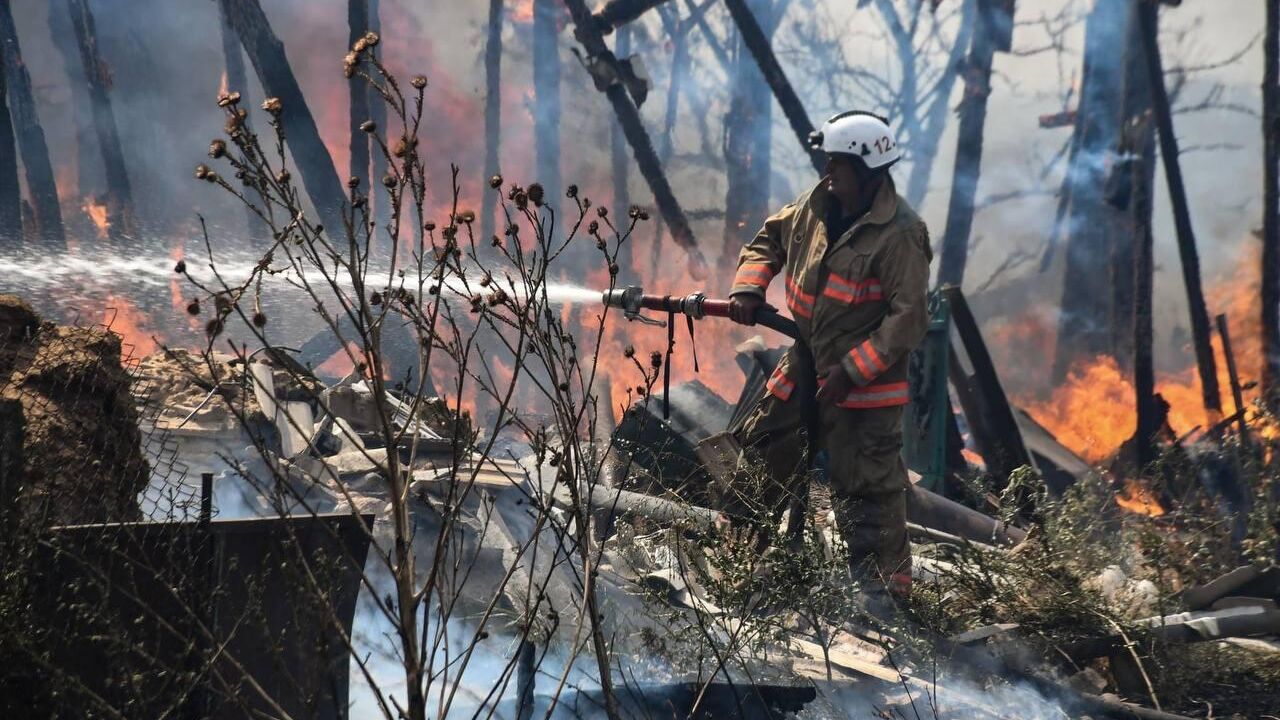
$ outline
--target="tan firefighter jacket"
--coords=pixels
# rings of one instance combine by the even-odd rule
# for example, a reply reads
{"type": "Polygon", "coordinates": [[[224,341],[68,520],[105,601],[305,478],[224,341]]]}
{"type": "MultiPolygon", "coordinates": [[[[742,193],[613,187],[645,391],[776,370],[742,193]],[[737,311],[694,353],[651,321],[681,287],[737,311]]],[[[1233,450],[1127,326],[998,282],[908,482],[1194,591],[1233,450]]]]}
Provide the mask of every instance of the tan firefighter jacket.
{"type": "MultiPolygon", "coordinates": [[[[829,196],[825,177],[817,186],[766,220],[762,229],[742,250],[731,294],[748,293],[763,296],[774,276],[785,274],[787,306],[799,326],[801,339],[810,347],[818,372],[839,363],[855,381],[855,388],[839,406],[854,409],[898,406],[908,403],[907,355],[923,338],[928,325],[927,290],[931,252],[926,225],[897,193],[890,178],[882,185],[869,211],[832,243],[827,236],[825,221],[829,196]]],[[[787,354],[768,382],[768,391],[787,402],[797,383],[787,354]]]]}

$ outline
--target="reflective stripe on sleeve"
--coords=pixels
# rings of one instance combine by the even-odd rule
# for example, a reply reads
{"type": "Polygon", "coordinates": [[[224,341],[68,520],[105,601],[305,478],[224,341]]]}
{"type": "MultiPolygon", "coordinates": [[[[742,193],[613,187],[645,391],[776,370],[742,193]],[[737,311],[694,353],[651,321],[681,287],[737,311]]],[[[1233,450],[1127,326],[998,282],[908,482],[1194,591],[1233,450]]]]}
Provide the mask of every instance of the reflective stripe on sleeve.
{"type": "Polygon", "coordinates": [[[775,274],[770,265],[766,263],[745,263],[738,268],[734,281],[734,286],[749,285],[765,290],[769,285],[775,274]]]}
{"type": "Polygon", "coordinates": [[[784,402],[788,401],[795,387],[794,381],[793,383],[780,368],[776,368],[766,383],[766,388],[768,392],[784,402]]]}

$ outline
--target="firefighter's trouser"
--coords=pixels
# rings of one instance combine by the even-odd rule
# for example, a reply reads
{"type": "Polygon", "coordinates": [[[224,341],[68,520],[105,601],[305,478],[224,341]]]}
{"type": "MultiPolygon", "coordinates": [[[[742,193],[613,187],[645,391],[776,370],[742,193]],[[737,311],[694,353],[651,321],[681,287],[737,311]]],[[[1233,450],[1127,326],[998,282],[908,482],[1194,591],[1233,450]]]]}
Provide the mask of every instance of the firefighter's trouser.
{"type": "MultiPolygon", "coordinates": [[[[826,467],[838,529],[848,548],[854,579],[875,585],[879,583],[894,594],[905,595],[910,589],[911,561],[906,525],[907,472],[901,456],[903,408],[899,406],[865,409],[849,409],[827,406],[818,408],[818,447],[826,449],[826,467]]],[[[735,434],[743,447],[726,510],[752,518],[772,529],[785,507],[800,493],[807,493],[807,433],[798,392],[785,402],[767,392],[735,434]]]]}

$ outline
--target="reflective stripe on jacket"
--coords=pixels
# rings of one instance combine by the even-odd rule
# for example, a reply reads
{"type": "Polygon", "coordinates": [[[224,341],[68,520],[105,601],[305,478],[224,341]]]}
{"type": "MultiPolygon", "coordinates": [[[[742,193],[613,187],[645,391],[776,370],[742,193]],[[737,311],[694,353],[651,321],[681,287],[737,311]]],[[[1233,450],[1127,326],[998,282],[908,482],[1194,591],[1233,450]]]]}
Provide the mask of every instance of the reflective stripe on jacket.
{"type": "MultiPolygon", "coordinates": [[[[781,273],[784,277],[787,306],[799,326],[801,338],[811,348],[818,371],[839,363],[857,385],[839,406],[856,409],[907,404],[906,366],[908,353],[923,339],[928,323],[926,299],[931,252],[926,225],[897,193],[892,179],[885,179],[869,211],[833,242],[828,240],[825,221],[829,199],[825,177],[817,186],[766,220],[762,230],[742,249],[731,294],[748,293],[763,297],[772,280],[781,273]]],[[[781,363],[767,384],[769,392],[786,401],[797,383],[787,363],[781,363]]]]}

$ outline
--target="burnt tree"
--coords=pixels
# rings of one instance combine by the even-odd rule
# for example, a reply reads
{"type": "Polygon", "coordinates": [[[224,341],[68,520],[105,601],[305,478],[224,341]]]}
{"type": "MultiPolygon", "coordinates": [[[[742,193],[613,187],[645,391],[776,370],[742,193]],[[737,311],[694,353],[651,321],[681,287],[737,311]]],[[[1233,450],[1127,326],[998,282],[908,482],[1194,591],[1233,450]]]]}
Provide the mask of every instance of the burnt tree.
{"type": "MultiPolygon", "coordinates": [[[[77,196],[81,198],[97,197],[105,190],[104,172],[89,103],[72,101],[71,114],[75,129],[75,144],[77,196]]],[[[56,6],[52,6],[48,15],[50,34],[63,61],[69,88],[79,88],[87,86],[78,46],[68,13],[57,11],[56,6]]],[[[82,213],[73,213],[67,220],[74,234],[81,229],[76,225],[87,225],[90,221],[82,213]]]]}
{"type": "Polygon", "coordinates": [[[737,28],[743,45],[753,56],[766,82],[772,91],[798,140],[819,175],[825,174],[825,155],[809,147],[809,136],[815,129],[797,95],[773,52],[767,35],[745,0],[725,0],[726,5],[737,28]]]}
{"type": "Polygon", "coordinates": [[[560,4],[557,0],[533,0],[532,40],[534,99],[534,122],[537,180],[546,188],[549,205],[554,209],[560,206],[559,195],[564,190],[561,179],[560,142],[561,107],[560,94],[560,64],[557,21],[560,4]]]}
{"type": "Polygon", "coordinates": [[[42,240],[52,251],[65,248],[65,238],[56,183],[43,130],[39,121],[30,77],[23,61],[16,27],[9,2],[0,2],[0,43],[3,47],[3,60],[9,107],[30,196],[33,215],[42,240]]]}
{"type": "Polygon", "coordinates": [[[117,244],[135,233],[135,223],[132,194],[123,150],[109,94],[111,83],[110,71],[99,52],[94,17],[87,0],[67,0],[67,8],[80,53],[95,133],[102,158],[106,185],[104,193],[109,221],[109,235],[117,244]]]}
{"type": "MultiPolygon", "coordinates": [[[[17,148],[8,107],[6,85],[3,72],[0,72],[0,247],[13,247],[21,244],[23,236],[21,191],[18,174],[17,148]]],[[[3,57],[0,55],[0,69],[3,69],[3,57]]]]}
{"type": "MultiPolygon", "coordinates": [[[[697,279],[706,275],[706,265],[687,219],[667,179],[636,106],[622,82],[612,82],[603,88],[631,148],[638,168],[653,194],[656,206],[670,230],[673,240],[689,253],[691,274],[697,279]]],[[[593,20],[584,0],[565,0],[576,28],[575,34],[591,60],[603,64],[615,78],[626,77],[625,72],[615,56],[607,47],[593,20]]]]}
{"type": "Polygon", "coordinates": [[[1161,158],[1172,207],[1184,282],[1187,293],[1193,342],[1205,409],[1211,412],[1221,412],[1221,400],[1210,337],[1210,326],[1201,283],[1198,255],[1180,164],[1178,144],[1174,131],[1157,36],[1159,6],[1154,3],[1139,3],[1138,14],[1155,119],[1157,128],[1161,158]]]}
{"type": "MultiPolygon", "coordinates": [[[[724,121],[726,178],[725,215],[722,258],[735,258],[742,245],[761,227],[769,212],[771,165],[772,104],[769,89],[758,64],[752,57],[742,32],[736,36],[730,104],[724,121]]],[[[748,0],[747,9],[757,21],[767,43],[776,30],[781,12],[774,0],[748,0]]]]}
{"type": "MultiPolygon", "coordinates": [[[[1106,174],[1113,161],[1112,153],[1120,139],[1122,106],[1124,101],[1127,60],[1134,55],[1128,51],[1130,0],[1098,0],[1087,17],[1079,98],[1071,143],[1072,151],[1059,196],[1066,237],[1063,284],[1053,374],[1054,382],[1060,382],[1077,362],[1113,352],[1111,338],[1112,294],[1110,290],[1113,244],[1118,235],[1118,213],[1105,195],[1106,174]]],[[[1115,353],[1116,359],[1127,365],[1122,353],[1115,353]]],[[[1120,324],[1128,332],[1132,332],[1128,324],[1120,324]]]]}
{"type": "MultiPolygon", "coordinates": [[[[244,63],[241,45],[227,17],[224,4],[219,3],[220,32],[224,61],[226,87],[228,91],[235,91],[241,93],[241,103],[247,107],[252,107],[248,90],[248,80],[244,63]]],[[[266,226],[251,208],[245,207],[246,226],[250,239],[259,239],[263,237],[266,226]]]]}
{"type": "Polygon", "coordinates": [[[1266,6],[1266,25],[1263,53],[1264,57],[1262,130],[1264,143],[1263,160],[1263,217],[1262,284],[1261,293],[1264,363],[1262,383],[1263,395],[1273,409],[1280,405],[1277,401],[1280,390],[1280,5],[1270,1],[1266,6]]]}
{"type": "Polygon", "coordinates": [[[956,156],[946,224],[943,239],[938,279],[939,285],[962,285],[975,209],[975,197],[980,175],[984,133],[994,54],[999,49],[1008,50],[1012,26],[1012,0],[978,0],[974,32],[962,72],[964,95],[958,108],[959,118],[956,156]]]}
{"type": "Polygon", "coordinates": [[[275,35],[258,0],[219,0],[254,67],[265,93],[281,101],[280,121],[303,185],[323,225],[332,233],[341,234],[343,226],[343,206],[346,200],[344,190],[327,149],[322,142],[315,122],[287,58],[283,44],[275,35]]]}
{"type": "MultiPolygon", "coordinates": [[[[613,202],[614,222],[620,231],[624,230],[629,219],[627,214],[630,205],[629,184],[629,171],[630,163],[627,154],[626,138],[616,117],[611,125],[611,166],[613,190],[613,202]]],[[[623,25],[617,29],[615,41],[615,54],[623,60],[631,54],[631,37],[632,31],[630,25],[623,25]]],[[[619,250],[618,265],[628,273],[634,273],[634,239],[629,239],[619,250]]]]}
{"type": "MultiPolygon", "coordinates": [[[[486,93],[484,111],[484,142],[485,146],[484,169],[486,180],[501,173],[499,159],[501,120],[501,62],[503,53],[502,36],[504,10],[502,0],[490,0],[484,63],[486,83],[486,93]]],[[[499,190],[491,189],[483,192],[481,218],[481,239],[486,242],[495,232],[495,215],[499,190]]]]}
{"type": "MultiPolygon", "coordinates": [[[[370,119],[370,88],[362,77],[354,76],[348,80],[349,100],[349,145],[350,159],[349,176],[357,180],[363,192],[368,192],[371,186],[369,178],[371,135],[361,130],[361,125],[370,119]]],[[[369,31],[369,13],[368,0],[347,0],[349,38],[348,47],[352,46],[369,31]]]]}

